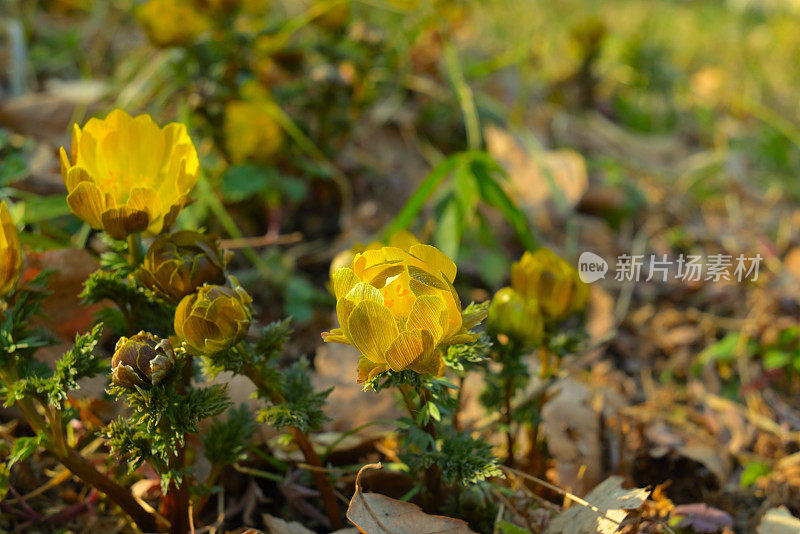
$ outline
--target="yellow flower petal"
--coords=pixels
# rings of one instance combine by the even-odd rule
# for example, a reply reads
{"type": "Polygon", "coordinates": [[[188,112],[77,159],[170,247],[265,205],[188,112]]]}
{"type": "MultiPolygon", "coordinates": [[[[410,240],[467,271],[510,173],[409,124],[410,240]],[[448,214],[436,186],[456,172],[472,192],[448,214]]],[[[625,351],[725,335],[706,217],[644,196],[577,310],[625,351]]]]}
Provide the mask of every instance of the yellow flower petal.
{"type": "Polygon", "coordinates": [[[443,371],[443,363],[437,350],[432,350],[414,362],[409,367],[409,369],[422,374],[429,374],[435,376],[440,376],[443,371]]]}
{"type": "Polygon", "coordinates": [[[386,362],[392,370],[399,371],[406,369],[415,362],[426,358],[434,349],[434,342],[430,333],[424,330],[412,330],[403,332],[397,337],[385,353],[386,362]]]}
{"type": "Polygon", "coordinates": [[[156,235],[161,232],[162,228],[163,215],[159,208],[160,201],[155,191],[149,188],[132,188],[130,196],[125,207],[135,211],[142,211],[147,213],[149,222],[147,228],[148,235],[156,235]]]}
{"type": "Polygon", "coordinates": [[[324,342],[333,342],[345,344],[350,344],[349,340],[345,337],[344,332],[341,328],[333,329],[329,332],[323,332],[322,337],[324,342]]]}
{"type": "Polygon", "coordinates": [[[442,298],[436,295],[427,295],[417,298],[413,305],[412,309],[406,324],[406,330],[410,331],[418,329],[430,332],[435,345],[441,340],[446,328],[448,328],[448,314],[446,305],[442,298]]]}
{"type": "Polygon", "coordinates": [[[101,216],[105,209],[105,200],[104,196],[94,183],[85,181],[77,184],[73,191],[67,196],[67,202],[73,212],[80,218],[90,224],[93,228],[98,229],[102,228],[101,216]]]}
{"type": "Polygon", "coordinates": [[[364,357],[360,357],[358,362],[357,371],[357,382],[365,382],[374,378],[378,374],[387,370],[388,366],[385,364],[376,364],[364,357]]]}
{"type": "Polygon", "coordinates": [[[361,301],[353,310],[349,317],[348,324],[348,336],[351,340],[354,347],[358,349],[364,356],[376,363],[384,363],[386,359],[385,354],[390,345],[400,334],[396,323],[389,310],[383,305],[373,301],[361,301]]]}
{"type": "Polygon", "coordinates": [[[334,295],[337,299],[345,297],[354,286],[360,282],[358,278],[352,270],[346,267],[343,267],[334,272],[331,278],[332,286],[334,291],[334,295]]]}
{"type": "Polygon", "coordinates": [[[5,201],[0,203],[0,255],[3,259],[0,263],[0,297],[5,295],[11,291],[15,286],[18,280],[21,268],[21,248],[17,229],[11,217],[5,201]]]}
{"type": "Polygon", "coordinates": [[[147,227],[150,221],[149,215],[146,211],[134,209],[126,207],[114,208],[104,211],[101,216],[102,227],[107,234],[115,239],[124,240],[128,235],[144,231],[147,227]]]}
{"type": "Polygon", "coordinates": [[[427,264],[427,270],[434,273],[438,276],[442,276],[452,283],[456,277],[457,268],[454,262],[443,253],[436,248],[429,245],[421,244],[410,246],[409,253],[418,258],[427,264]]]}
{"type": "Polygon", "coordinates": [[[383,297],[377,289],[368,284],[359,282],[350,289],[344,296],[337,301],[337,318],[342,329],[344,330],[345,334],[349,336],[349,317],[354,308],[362,301],[372,301],[383,306],[383,297]]]}
{"type": "Polygon", "coordinates": [[[68,169],[68,170],[64,175],[64,182],[68,192],[71,192],[75,190],[79,183],[84,182],[92,182],[91,177],[85,169],[76,166],[68,169]]]}

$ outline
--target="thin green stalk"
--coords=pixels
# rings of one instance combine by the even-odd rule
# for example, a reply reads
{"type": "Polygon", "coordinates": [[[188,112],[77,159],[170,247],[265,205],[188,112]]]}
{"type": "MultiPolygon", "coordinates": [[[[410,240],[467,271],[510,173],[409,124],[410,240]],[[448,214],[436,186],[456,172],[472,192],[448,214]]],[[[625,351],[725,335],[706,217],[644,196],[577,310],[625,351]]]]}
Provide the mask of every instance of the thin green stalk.
{"type": "Polygon", "coordinates": [[[128,251],[128,261],[133,268],[140,266],[142,259],[142,253],[141,238],[139,234],[132,234],[127,237],[128,251]]]}
{"type": "Polygon", "coordinates": [[[480,150],[482,144],[481,139],[479,119],[472,91],[466,82],[457,53],[451,42],[447,42],[444,48],[444,55],[448,72],[461,108],[464,118],[468,146],[470,150],[480,150]]]}

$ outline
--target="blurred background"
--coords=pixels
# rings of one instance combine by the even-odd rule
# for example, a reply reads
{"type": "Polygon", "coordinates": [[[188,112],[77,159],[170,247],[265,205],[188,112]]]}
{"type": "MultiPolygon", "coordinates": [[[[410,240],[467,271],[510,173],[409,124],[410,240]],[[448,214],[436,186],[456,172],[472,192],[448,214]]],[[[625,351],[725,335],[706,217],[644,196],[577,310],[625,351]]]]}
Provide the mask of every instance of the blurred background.
{"type": "MultiPolygon", "coordinates": [[[[286,357],[318,353],[319,333],[331,327],[333,302],[325,286],[334,255],[405,227],[459,260],[458,287],[465,302],[485,300],[508,281],[509,266],[527,248],[548,245],[572,262],[588,249],[613,263],[620,254],[763,256],[758,282],[617,282],[611,276],[593,286],[588,315],[589,349],[564,360],[585,379],[580,387],[605,400],[599,408],[573,407],[594,424],[571,435],[583,463],[598,467],[578,478],[566,467],[570,454],[551,451],[551,480],[580,492],[594,487],[608,472],[623,471],[639,486],[674,481],[665,490],[677,504],[704,502],[727,511],[744,526],[761,506],[800,502],[800,404],[796,395],[800,375],[800,209],[800,3],[792,0],[602,1],[247,0],[51,1],[3,0],[0,10],[0,190],[21,225],[31,268],[58,265],[64,302],[70,302],[105,245],[67,209],[56,150],[69,144],[72,125],[120,107],[132,114],[150,113],[158,123],[185,122],[201,157],[202,177],[177,227],[204,227],[220,235],[235,255],[234,271],[256,297],[257,319],[263,323],[292,314],[298,334],[286,357]],[[614,438],[628,433],[634,453],[621,468],[614,438]]],[[[68,338],[91,321],[91,310],[79,316],[49,310],[61,334],[68,338]]],[[[322,352],[315,367],[335,366],[338,357],[322,352]]],[[[352,373],[353,358],[331,375],[352,373]]]]}

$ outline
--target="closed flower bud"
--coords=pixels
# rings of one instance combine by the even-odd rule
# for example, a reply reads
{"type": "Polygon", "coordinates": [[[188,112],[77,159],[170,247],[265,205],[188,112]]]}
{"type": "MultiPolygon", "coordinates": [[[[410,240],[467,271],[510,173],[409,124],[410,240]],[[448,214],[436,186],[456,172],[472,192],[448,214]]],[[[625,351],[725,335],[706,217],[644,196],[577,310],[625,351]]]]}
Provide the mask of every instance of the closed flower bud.
{"type": "Polygon", "coordinates": [[[521,259],[512,266],[511,277],[511,286],[525,299],[537,301],[542,313],[548,318],[554,320],[560,320],[585,308],[588,298],[589,286],[580,280],[577,270],[564,260],[549,249],[542,248],[533,253],[526,252],[521,259]]]}
{"type": "Polygon", "coordinates": [[[177,303],[186,296],[195,292],[197,288],[205,284],[222,284],[225,280],[225,268],[228,258],[220,251],[217,239],[195,231],[184,230],[156,238],[148,249],[141,267],[137,272],[137,278],[146,286],[166,300],[177,303]]]}
{"type": "Polygon", "coordinates": [[[189,349],[198,354],[212,355],[228,348],[243,340],[250,326],[252,311],[251,306],[252,299],[240,285],[231,277],[231,286],[211,285],[203,285],[196,293],[183,297],[176,310],[174,325],[177,336],[188,345],[189,349]]]}
{"type": "Polygon", "coordinates": [[[487,325],[487,331],[493,335],[504,334],[514,341],[524,346],[534,346],[541,341],[543,333],[543,323],[541,315],[535,303],[525,299],[510,287],[506,287],[497,292],[492,299],[488,312],[487,325]]]}
{"type": "Polygon", "coordinates": [[[167,340],[142,331],[130,338],[124,337],[120,338],[116,346],[111,365],[112,369],[112,380],[115,385],[130,388],[137,386],[142,387],[148,387],[161,381],[175,365],[176,357],[172,347],[167,340]]]}
{"type": "Polygon", "coordinates": [[[12,220],[8,209],[6,203],[2,202],[0,205],[0,297],[3,297],[13,290],[19,277],[21,266],[21,249],[19,237],[17,229],[12,220]]]}

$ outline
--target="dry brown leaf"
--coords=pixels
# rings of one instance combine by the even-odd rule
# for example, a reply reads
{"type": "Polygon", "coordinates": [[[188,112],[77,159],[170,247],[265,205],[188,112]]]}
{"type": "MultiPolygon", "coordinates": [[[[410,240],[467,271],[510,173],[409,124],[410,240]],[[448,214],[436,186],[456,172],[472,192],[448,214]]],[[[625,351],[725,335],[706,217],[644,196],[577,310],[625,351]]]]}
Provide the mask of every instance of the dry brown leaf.
{"type": "Polygon", "coordinates": [[[263,514],[262,517],[268,534],[314,534],[314,532],[297,522],[288,522],[280,518],[267,514],[263,514]]]}
{"type": "Polygon", "coordinates": [[[585,499],[602,513],[582,505],[574,505],[552,520],[545,532],[547,534],[569,533],[574,534],[612,534],[618,531],[620,524],[631,510],[639,508],[646,500],[650,492],[642,488],[636,488],[629,490],[622,488],[622,477],[612,476],[607,479],[588,494],[585,499]]]}
{"type": "Polygon", "coordinates": [[[591,405],[591,393],[587,387],[571,378],[567,378],[555,384],[551,389],[556,391],[555,395],[546,402],[542,412],[542,428],[552,454],[555,460],[557,476],[556,484],[568,490],[583,495],[600,481],[602,460],[600,442],[600,426],[599,415],[591,405]]]}
{"type": "Polygon", "coordinates": [[[442,516],[436,516],[425,514],[418,506],[374,493],[363,493],[360,486],[360,477],[365,469],[381,469],[381,463],[363,465],[357,476],[354,495],[350,502],[347,513],[348,519],[358,527],[360,531],[366,534],[464,534],[473,533],[464,521],[442,516]]]}
{"type": "Polygon", "coordinates": [[[785,506],[770,509],[763,517],[758,527],[758,534],[797,534],[800,530],[800,519],[793,516],[785,506]]]}
{"type": "MultiPolygon", "coordinates": [[[[396,402],[390,391],[363,393],[361,384],[356,382],[358,355],[357,351],[348,345],[334,344],[328,343],[320,346],[315,357],[315,372],[312,381],[317,390],[335,387],[328,398],[329,405],[338,407],[335,412],[331,411],[329,415],[335,415],[335,419],[325,425],[325,431],[344,432],[379,419],[393,419],[401,415],[396,402]]],[[[371,426],[366,428],[359,435],[366,436],[377,434],[387,427],[371,426]]]]}
{"type": "Polygon", "coordinates": [[[489,126],[485,133],[488,150],[506,169],[522,204],[534,207],[542,204],[553,197],[553,185],[557,188],[571,206],[576,206],[588,188],[588,179],[585,161],[581,155],[571,150],[562,150],[546,151],[537,158],[532,156],[510,133],[495,126],[489,126]]]}

